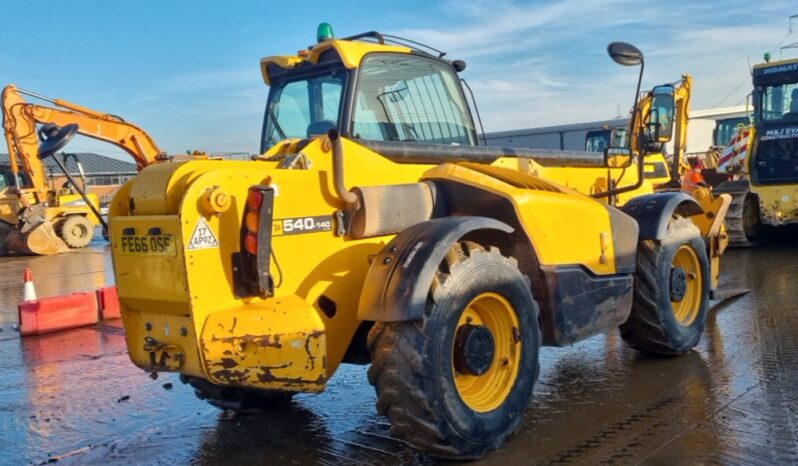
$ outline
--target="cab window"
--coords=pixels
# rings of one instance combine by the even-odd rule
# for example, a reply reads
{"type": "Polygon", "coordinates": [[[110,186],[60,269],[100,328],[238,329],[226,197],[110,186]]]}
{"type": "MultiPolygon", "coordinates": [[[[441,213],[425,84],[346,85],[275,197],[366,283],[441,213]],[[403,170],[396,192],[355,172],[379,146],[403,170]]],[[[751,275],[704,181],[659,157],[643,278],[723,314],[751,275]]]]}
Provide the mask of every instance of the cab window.
{"type": "Polygon", "coordinates": [[[476,134],[469,111],[456,74],[450,66],[433,59],[412,55],[383,53],[367,56],[360,68],[352,120],[351,134],[356,138],[379,141],[406,141],[441,144],[464,145],[476,145],[476,134]]]}

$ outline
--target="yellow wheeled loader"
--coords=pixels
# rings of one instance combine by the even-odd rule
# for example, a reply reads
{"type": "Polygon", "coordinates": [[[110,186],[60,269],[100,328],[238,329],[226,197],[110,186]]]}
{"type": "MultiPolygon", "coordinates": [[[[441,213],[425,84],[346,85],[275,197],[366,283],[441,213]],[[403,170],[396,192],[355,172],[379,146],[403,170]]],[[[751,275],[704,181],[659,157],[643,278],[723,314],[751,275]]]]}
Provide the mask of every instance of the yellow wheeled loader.
{"type": "MultiPolygon", "coordinates": [[[[694,199],[683,193],[637,194],[619,210],[607,201],[641,189],[644,151],[615,150],[597,158],[590,154],[481,147],[457,73],[466,66],[418,44],[373,32],[335,40],[328,26],[321,25],[317,44],[297,55],[264,58],[260,64],[264,79],[271,87],[264,118],[263,151],[254,161],[197,160],[151,165],[122,187],[110,205],[109,223],[115,272],[129,354],[135,364],[148,372],[175,371],[203,398],[220,408],[245,411],[288,401],[294,392],[321,393],[341,362],[372,364],[367,374],[377,393],[377,410],[389,418],[393,435],[437,456],[474,459],[501,445],[520,424],[538,374],[539,346],[563,346],[620,326],[623,338],[633,347],[650,354],[677,355],[692,350],[703,332],[712,281],[707,239],[693,220],[706,214],[694,199]],[[571,177],[617,174],[634,164],[624,183],[588,195],[565,186],[571,177]],[[570,166],[561,179],[530,175],[532,164],[570,166]]],[[[642,54],[622,47],[627,60],[642,63],[642,54]]]]}

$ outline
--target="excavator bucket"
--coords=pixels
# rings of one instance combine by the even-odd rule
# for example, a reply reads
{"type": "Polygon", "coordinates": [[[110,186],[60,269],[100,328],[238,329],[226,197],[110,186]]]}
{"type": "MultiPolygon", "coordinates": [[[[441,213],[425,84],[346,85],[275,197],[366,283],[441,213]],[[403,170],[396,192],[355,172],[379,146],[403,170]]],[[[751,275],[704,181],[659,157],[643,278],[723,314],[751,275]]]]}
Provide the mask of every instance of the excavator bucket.
{"type": "Polygon", "coordinates": [[[15,229],[9,232],[6,238],[6,247],[12,252],[27,254],[44,255],[51,255],[68,252],[69,248],[64,242],[56,233],[51,221],[45,221],[26,231],[15,229]]]}

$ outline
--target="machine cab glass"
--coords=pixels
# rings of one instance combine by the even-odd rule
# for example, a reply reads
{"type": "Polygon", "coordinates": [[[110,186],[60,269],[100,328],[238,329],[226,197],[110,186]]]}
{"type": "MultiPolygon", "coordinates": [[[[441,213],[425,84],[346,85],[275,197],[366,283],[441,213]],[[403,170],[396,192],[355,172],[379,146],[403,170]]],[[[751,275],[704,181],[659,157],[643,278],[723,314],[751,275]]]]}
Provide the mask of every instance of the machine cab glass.
{"type": "Polygon", "coordinates": [[[652,102],[648,120],[649,130],[652,142],[668,142],[672,138],[673,128],[675,102],[674,95],[675,91],[673,85],[664,85],[655,87],[652,92],[652,102]]]}
{"type": "Polygon", "coordinates": [[[287,73],[272,82],[264,118],[264,126],[262,137],[261,152],[264,152],[281,140],[291,138],[306,138],[320,134],[325,134],[328,130],[339,126],[340,111],[344,87],[347,81],[348,73],[340,63],[304,67],[292,73],[287,73]]]}
{"type": "Polygon", "coordinates": [[[289,138],[306,138],[327,133],[330,129],[339,128],[343,135],[369,140],[464,145],[477,145],[477,139],[469,108],[454,68],[445,61],[423,55],[394,53],[371,53],[366,55],[357,71],[348,71],[338,59],[316,64],[303,64],[273,77],[265,112],[261,146],[262,153],[280,141],[289,138]]]}

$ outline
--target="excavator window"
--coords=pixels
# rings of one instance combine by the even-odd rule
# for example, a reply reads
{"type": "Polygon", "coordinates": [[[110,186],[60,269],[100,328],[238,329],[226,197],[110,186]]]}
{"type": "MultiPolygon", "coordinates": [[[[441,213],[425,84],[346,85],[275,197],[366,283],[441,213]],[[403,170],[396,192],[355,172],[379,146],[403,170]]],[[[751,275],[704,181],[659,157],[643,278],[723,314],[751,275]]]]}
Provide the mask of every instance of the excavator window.
{"type": "Polygon", "coordinates": [[[7,188],[13,186],[13,174],[9,171],[3,170],[5,169],[0,169],[2,172],[0,178],[0,191],[7,188]]]}
{"type": "Polygon", "coordinates": [[[725,146],[729,144],[732,138],[736,133],[738,125],[747,125],[749,121],[748,117],[735,117],[731,118],[721,119],[716,121],[716,127],[713,136],[713,141],[715,146],[725,146]]]}
{"type": "Polygon", "coordinates": [[[440,144],[476,145],[476,132],[459,81],[452,67],[440,61],[418,55],[385,53],[367,56],[361,67],[355,100],[351,134],[357,138],[380,141],[407,141],[440,144]]]}
{"type": "Polygon", "coordinates": [[[585,151],[590,152],[604,152],[610,145],[610,140],[612,136],[612,130],[605,129],[603,130],[598,130],[590,131],[586,134],[585,151]]]}
{"type": "MultiPolygon", "coordinates": [[[[0,190],[8,188],[14,186],[14,176],[12,172],[10,166],[0,166],[0,190]]],[[[19,173],[19,178],[21,185],[21,187],[26,188],[32,186],[27,176],[23,173],[19,173]]]]}
{"type": "Polygon", "coordinates": [[[653,129],[654,142],[667,142],[672,138],[675,101],[674,98],[674,87],[671,85],[662,85],[654,88],[652,92],[653,96],[649,116],[649,124],[653,129]]]}
{"type": "Polygon", "coordinates": [[[604,152],[605,149],[610,148],[622,148],[627,147],[627,130],[623,128],[593,130],[587,132],[585,140],[585,151],[590,152],[604,152]]]}

